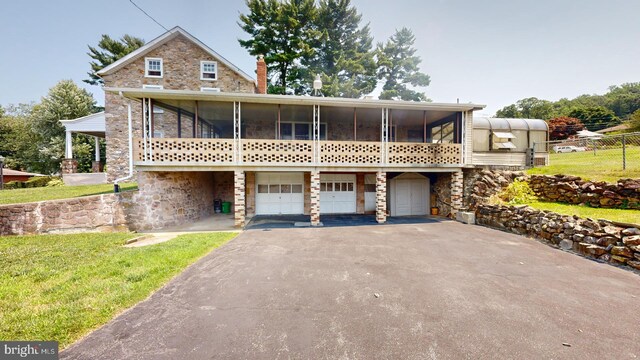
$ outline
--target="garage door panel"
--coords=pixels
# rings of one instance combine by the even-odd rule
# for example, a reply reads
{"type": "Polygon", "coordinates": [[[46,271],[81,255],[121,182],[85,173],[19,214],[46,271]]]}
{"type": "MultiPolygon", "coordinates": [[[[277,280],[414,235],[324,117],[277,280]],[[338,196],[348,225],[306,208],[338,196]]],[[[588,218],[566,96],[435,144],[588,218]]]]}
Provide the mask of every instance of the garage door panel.
{"type": "Polygon", "coordinates": [[[353,174],[321,174],[320,199],[320,212],[326,214],[351,213],[356,213],[356,176],[353,174]]]}
{"type": "Polygon", "coordinates": [[[304,177],[304,173],[257,173],[256,176],[257,189],[256,194],[256,214],[262,215],[277,214],[302,214],[304,211],[304,196],[303,191],[304,177]]]}

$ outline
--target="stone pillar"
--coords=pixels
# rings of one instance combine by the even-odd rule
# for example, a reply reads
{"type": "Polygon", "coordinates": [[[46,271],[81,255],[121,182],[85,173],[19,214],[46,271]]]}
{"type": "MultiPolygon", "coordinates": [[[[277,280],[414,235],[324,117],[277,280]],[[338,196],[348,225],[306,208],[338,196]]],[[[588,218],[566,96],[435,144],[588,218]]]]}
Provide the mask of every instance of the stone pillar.
{"type": "Polygon", "coordinates": [[[310,176],[310,217],[312,226],[318,226],[320,223],[320,171],[311,171],[310,176]]]}
{"type": "Polygon", "coordinates": [[[363,173],[360,173],[356,174],[356,213],[359,214],[363,214],[365,213],[364,208],[365,203],[364,196],[364,189],[365,185],[364,180],[365,174],[363,173]]]}
{"type": "Polygon", "coordinates": [[[376,177],[376,220],[378,223],[382,223],[386,222],[386,212],[387,208],[386,195],[386,172],[377,172],[376,177]]]}
{"type": "Polygon", "coordinates": [[[255,191],[256,187],[255,184],[256,172],[246,172],[245,179],[245,200],[246,214],[249,218],[255,215],[255,202],[256,196],[255,191]]]}
{"type": "Polygon", "coordinates": [[[458,211],[462,210],[463,206],[463,171],[458,171],[451,174],[451,215],[455,218],[458,211]]]}
{"type": "Polygon", "coordinates": [[[245,226],[245,175],[244,171],[234,171],[234,225],[241,228],[245,226]]]}
{"type": "Polygon", "coordinates": [[[68,174],[77,173],[78,163],[78,161],[74,159],[64,159],[61,164],[61,172],[64,174],[68,174]]]}
{"type": "Polygon", "coordinates": [[[103,172],[104,168],[104,164],[100,161],[92,161],[92,172],[95,173],[99,173],[103,172]]]}

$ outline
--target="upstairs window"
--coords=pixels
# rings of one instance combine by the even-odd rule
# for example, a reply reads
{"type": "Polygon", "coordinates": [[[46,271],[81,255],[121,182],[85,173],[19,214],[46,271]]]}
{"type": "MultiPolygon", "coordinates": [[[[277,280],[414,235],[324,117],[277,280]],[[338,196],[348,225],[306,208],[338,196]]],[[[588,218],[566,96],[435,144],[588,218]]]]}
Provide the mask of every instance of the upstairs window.
{"type": "Polygon", "coordinates": [[[145,77],[163,78],[163,62],[161,58],[145,58],[145,77]]]}
{"type": "Polygon", "coordinates": [[[217,80],[217,62],[213,61],[201,61],[201,80],[207,80],[211,81],[213,80],[217,80]]]}

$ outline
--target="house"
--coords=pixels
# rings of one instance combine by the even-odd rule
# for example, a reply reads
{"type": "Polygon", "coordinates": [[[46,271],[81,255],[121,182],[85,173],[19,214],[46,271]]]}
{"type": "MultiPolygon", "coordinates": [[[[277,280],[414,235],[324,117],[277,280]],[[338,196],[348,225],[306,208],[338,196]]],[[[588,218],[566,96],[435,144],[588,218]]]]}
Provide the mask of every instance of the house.
{"type": "Polygon", "coordinates": [[[462,207],[463,169],[473,168],[473,111],[482,109],[484,105],[413,102],[300,96],[267,95],[266,63],[258,57],[255,80],[180,27],[175,27],[147,44],[98,72],[105,82],[105,104],[106,163],[108,180],[116,183],[135,178],[138,182],[139,192],[136,204],[144,209],[140,215],[145,228],[157,228],[187,222],[213,213],[214,199],[232,203],[236,226],[243,226],[249,216],[275,214],[306,214],[312,225],[319,225],[324,214],[375,214],[378,222],[385,222],[387,216],[424,215],[434,206],[451,207],[452,214],[462,207]]]}
{"type": "Polygon", "coordinates": [[[603,134],[608,134],[613,133],[624,132],[629,130],[631,126],[628,124],[625,123],[595,131],[596,133],[603,134]]]}
{"type": "Polygon", "coordinates": [[[530,166],[543,166],[548,164],[548,125],[545,120],[537,119],[507,118],[493,118],[476,116],[473,120],[473,149],[472,164],[477,166],[504,167],[514,167],[518,168],[530,166]]]}
{"type": "Polygon", "coordinates": [[[41,176],[45,176],[45,175],[34,173],[25,172],[6,168],[2,168],[2,182],[7,183],[13,181],[26,181],[33,177],[41,176]]]}

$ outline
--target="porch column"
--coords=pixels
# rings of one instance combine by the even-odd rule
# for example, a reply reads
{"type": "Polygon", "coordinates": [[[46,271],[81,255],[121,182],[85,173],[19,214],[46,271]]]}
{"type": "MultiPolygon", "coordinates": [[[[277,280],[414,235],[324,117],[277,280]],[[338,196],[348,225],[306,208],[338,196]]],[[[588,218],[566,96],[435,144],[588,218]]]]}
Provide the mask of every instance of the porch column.
{"type": "Polygon", "coordinates": [[[320,225],[320,172],[316,170],[310,172],[310,220],[312,226],[316,226],[320,225]]]}
{"type": "Polygon", "coordinates": [[[463,206],[463,171],[458,171],[451,173],[451,215],[455,218],[458,211],[462,210],[463,206]]]}
{"type": "Polygon", "coordinates": [[[244,171],[234,171],[234,225],[241,228],[245,226],[245,175],[244,171]]]}
{"type": "Polygon", "coordinates": [[[62,174],[68,174],[77,173],[78,164],[77,160],[73,159],[72,148],[72,131],[66,131],[65,136],[65,157],[61,164],[61,170],[62,174]]]}
{"type": "Polygon", "coordinates": [[[385,223],[387,215],[386,214],[387,207],[386,196],[386,172],[379,171],[376,175],[376,221],[379,223],[385,223]]]}
{"type": "Polygon", "coordinates": [[[103,167],[101,162],[100,159],[100,144],[99,137],[94,137],[95,155],[95,159],[92,163],[92,172],[94,173],[98,173],[103,171],[103,167]]]}

